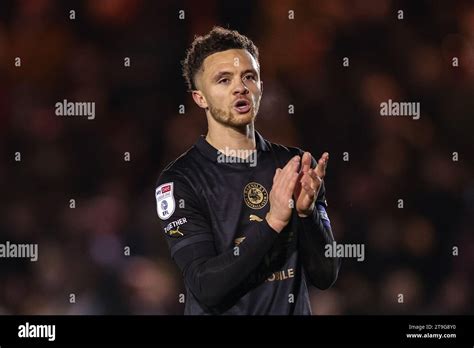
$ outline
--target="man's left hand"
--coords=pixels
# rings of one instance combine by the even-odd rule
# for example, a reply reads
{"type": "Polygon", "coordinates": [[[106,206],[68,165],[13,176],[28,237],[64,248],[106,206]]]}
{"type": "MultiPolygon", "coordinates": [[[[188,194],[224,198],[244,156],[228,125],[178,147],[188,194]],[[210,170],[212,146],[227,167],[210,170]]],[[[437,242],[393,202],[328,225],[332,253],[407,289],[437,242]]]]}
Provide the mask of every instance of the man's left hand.
{"type": "Polygon", "coordinates": [[[312,169],[311,166],[311,155],[308,151],[303,154],[301,165],[300,177],[297,182],[294,192],[294,196],[296,200],[296,207],[299,217],[308,217],[313,211],[315,206],[315,202],[322,184],[324,178],[326,174],[326,170],[329,158],[329,153],[325,152],[318,161],[316,168],[312,169]]]}

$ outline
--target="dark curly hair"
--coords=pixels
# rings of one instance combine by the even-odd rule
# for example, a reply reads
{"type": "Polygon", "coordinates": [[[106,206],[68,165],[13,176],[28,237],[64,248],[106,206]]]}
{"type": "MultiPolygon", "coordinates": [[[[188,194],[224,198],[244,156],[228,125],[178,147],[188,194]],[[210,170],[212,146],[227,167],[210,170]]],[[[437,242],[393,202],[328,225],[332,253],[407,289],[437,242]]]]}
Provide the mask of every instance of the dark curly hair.
{"type": "Polygon", "coordinates": [[[195,36],[194,40],[190,47],[187,51],[185,60],[182,62],[183,68],[183,74],[189,91],[196,90],[195,77],[202,65],[205,58],[215,53],[231,49],[245,49],[258,61],[259,54],[258,49],[250,39],[237,31],[215,26],[206,36],[195,36]]]}

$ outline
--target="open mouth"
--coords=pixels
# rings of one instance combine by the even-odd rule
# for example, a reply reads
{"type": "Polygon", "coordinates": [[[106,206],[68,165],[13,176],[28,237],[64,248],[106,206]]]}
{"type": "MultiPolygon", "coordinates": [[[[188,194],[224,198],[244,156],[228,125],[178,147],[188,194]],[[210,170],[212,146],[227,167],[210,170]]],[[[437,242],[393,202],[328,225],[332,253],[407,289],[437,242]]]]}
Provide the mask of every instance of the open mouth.
{"type": "Polygon", "coordinates": [[[234,109],[240,114],[244,114],[249,112],[251,108],[250,102],[248,100],[244,99],[240,99],[234,103],[234,109]]]}

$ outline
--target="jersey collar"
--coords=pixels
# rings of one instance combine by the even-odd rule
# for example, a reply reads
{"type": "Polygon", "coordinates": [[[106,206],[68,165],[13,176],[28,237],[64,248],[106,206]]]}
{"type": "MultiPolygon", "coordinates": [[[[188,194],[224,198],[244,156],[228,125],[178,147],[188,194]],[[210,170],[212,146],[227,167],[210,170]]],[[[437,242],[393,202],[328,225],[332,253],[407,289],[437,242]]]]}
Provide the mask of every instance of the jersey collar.
{"type": "MultiPolygon", "coordinates": [[[[198,150],[206,157],[213,161],[217,161],[219,155],[219,151],[206,141],[205,135],[201,135],[198,139],[195,145],[198,150]]],[[[256,146],[257,152],[264,151],[270,151],[269,145],[265,139],[261,135],[258,131],[255,131],[256,146]]]]}

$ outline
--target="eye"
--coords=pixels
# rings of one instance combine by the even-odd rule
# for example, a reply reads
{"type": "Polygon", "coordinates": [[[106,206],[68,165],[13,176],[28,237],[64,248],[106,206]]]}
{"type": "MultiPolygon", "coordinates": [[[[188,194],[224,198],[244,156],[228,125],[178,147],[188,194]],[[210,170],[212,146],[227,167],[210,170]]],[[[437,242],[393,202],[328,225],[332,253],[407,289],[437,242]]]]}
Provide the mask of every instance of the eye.
{"type": "Polygon", "coordinates": [[[256,79],[254,75],[252,74],[248,74],[244,76],[244,80],[251,79],[255,81],[256,79]]]}
{"type": "Polygon", "coordinates": [[[220,80],[217,82],[220,84],[224,83],[225,84],[226,84],[230,81],[229,80],[228,78],[224,78],[220,80]]]}

